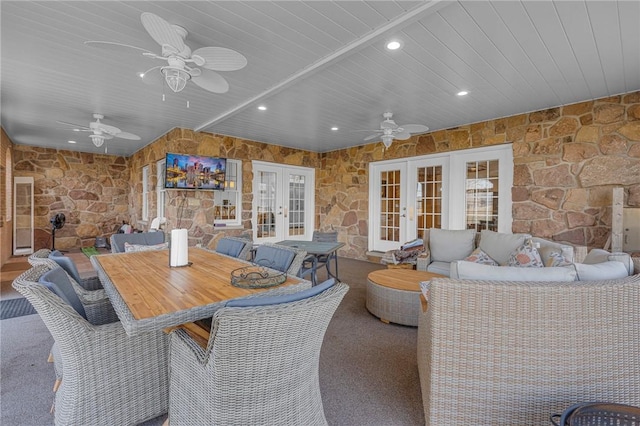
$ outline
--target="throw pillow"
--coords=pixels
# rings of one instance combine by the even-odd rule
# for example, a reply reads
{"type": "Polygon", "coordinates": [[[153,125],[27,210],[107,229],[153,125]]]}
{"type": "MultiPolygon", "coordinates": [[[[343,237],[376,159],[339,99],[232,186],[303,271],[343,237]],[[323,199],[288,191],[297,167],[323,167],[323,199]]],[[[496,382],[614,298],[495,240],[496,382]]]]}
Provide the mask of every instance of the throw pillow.
{"type": "Polygon", "coordinates": [[[507,265],[510,258],[511,253],[532,237],[528,234],[509,234],[486,230],[482,230],[481,235],[480,242],[478,246],[493,259],[501,265],[507,265]]]}
{"type": "Polygon", "coordinates": [[[471,255],[464,259],[466,261],[482,264],[489,265],[498,266],[499,264],[480,248],[478,248],[472,252],[471,255]]]}
{"type": "MultiPolygon", "coordinates": [[[[566,266],[571,264],[571,262],[568,262],[561,252],[557,251],[549,251],[546,255],[547,260],[544,262],[544,266],[547,267],[566,266]]],[[[541,252],[541,256],[543,256],[541,252]]]]}
{"type": "Polygon", "coordinates": [[[540,255],[535,247],[528,241],[518,248],[515,251],[511,253],[507,266],[524,267],[545,267],[541,259],[540,255]]]}
{"type": "Polygon", "coordinates": [[[125,252],[135,252],[155,250],[159,250],[168,249],[168,242],[152,245],[131,244],[125,241],[124,246],[125,252]]]}
{"type": "Polygon", "coordinates": [[[447,262],[463,259],[471,254],[475,245],[475,237],[476,233],[475,229],[461,230],[448,230],[433,228],[429,230],[429,246],[432,262],[438,261],[447,262]]]}

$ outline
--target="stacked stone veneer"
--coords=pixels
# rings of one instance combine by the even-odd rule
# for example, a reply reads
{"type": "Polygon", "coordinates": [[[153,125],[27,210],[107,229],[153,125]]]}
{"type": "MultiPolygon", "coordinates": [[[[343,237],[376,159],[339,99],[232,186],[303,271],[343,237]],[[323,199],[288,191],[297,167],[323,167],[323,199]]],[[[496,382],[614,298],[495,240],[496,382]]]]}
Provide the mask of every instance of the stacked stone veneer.
{"type": "Polygon", "coordinates": [[[316,168],[316,227],[323,230],[338,229],[339,240],[346,243],[339,255],[357,259],[366,259],[368,232],[369,181],[368,170],[370,162],[416,156],[512,142],[514,155],[513,232],[529,232],[537,236],[593,247],[603,247],[611,230],[612,188],[624,187],[626,207],[640,207],[640,91],[627,94],[457,127],[413,137],[406,141],[395,141],[387,151],[378,143],[320,154],[235,138],[175,129],[128,158],[97,155],[14,146],[15,176],[34,176],[36,180],[36,248],[47,245],[50,234],[48,221],[52,214],[62,210],[67,216],[67,226],[57,233],[56,246],[67,247],[93,244],[94,236],[111,234],[123,219],[142,229],[146,224],[137,224],[141,209],[141,174],[143,165],[150,165],[151,190],[149,210],[155,212],[155,190],[156,162],[170,152],[228,157],[243,160],[243,185],[242,226],[238,229],[213,229],[213,194],[205,191],[167,191],[167,229],[182,227],[189,229],[190,243],[212,247],[222,234],[251,236],[252,172],[251,160],[258,159],[263,161],[316,168]]]}
{"type": "Polygon", "coordinates": [[[63,213],[67,219],[63,228],[56,231],[55,248],[66,249],[90,246],[94,245],[96,236],[110,237],[124,220],[129,221],[128,211],[129,167],[128,160],[122,157],[46,149],[15,144],[13,148],[14,176],[32,176],[34,180],[34,220],[35,234],[34,241],[35,249],[51,247],[51,230],[50,219],[57,213],[63,213]]]}

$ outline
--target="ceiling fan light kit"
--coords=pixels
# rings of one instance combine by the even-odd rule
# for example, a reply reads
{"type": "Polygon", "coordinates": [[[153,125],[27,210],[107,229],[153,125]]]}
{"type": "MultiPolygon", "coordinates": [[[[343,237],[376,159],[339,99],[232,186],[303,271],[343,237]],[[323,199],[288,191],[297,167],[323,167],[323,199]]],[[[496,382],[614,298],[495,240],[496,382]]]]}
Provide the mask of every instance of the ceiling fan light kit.
{"type": "Polygon", "coordinates": [[[186,86],[187,82],[191,77],[189,73],[184,70],[177,67],[167,66],[160,69],[163,74],[166,82],[168,86],[172,91],[177,93],[183,90],[186,86]]]}
{"type": "Polygon", "coordinates": [[[139,136],[134,134],[121,131],[119,128],[102,123],[100,120],[104,118],[103,114],[94,113],[93,118],[97,120],[94,122],[90,122],[89,127],[60,121],[57,122],[64,125],[73,127],[72,131],[83,132],[91,132],[89,136],[95,146],[100,148],[104,143],[104,141],[115,137],[130,140],[140,140],[139,136]]]}
{"type": "Polygon", "coordinates": [[[392,120],[393,114],[390,112],[385,112],[383,115],[384,120],[380,124],[380,129],[375,130],[375,134],[368,136],[363,140],[368,141],[377,139],[381,139],[386,149],[390,147],[394,139],[401,140],[407,140],[414,134],[426,133],[430,129],[426,126],[417,124],[409,124],[401,126],[397,125],[393,119],[392,120]]]}

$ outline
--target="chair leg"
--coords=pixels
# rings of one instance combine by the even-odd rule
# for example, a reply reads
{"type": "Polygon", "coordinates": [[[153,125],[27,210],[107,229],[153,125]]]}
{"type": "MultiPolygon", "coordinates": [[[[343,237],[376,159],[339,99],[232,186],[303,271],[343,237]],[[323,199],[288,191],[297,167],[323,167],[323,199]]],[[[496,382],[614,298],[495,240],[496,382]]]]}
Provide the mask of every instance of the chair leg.
{"type": "Polygon", "coordinates": [[[57,392],[61,384],[62,380],[60,379],[56,379],[54,383],[53,390],[54,393],[57,392]]]}
{"type": "Polygon", "coordinates": [[[48,363],[52,363],[54,362],[54,358],[52,353],[50,351],[47,361],[48,363]]]}

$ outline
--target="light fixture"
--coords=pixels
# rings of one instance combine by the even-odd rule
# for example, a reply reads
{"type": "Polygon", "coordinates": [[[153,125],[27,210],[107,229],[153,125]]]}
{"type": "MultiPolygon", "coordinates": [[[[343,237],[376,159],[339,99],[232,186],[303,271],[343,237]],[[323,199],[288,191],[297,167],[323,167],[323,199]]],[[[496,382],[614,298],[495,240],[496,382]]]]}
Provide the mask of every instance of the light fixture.
{"type": "Polygon", "coordinates": [[[335,126],[331,128],[332,131],[336,131],[340,129],[336,126],[335,126]]]}
{"type": "Polygon", "coordinates": [[[382,135],[382,141],[385,147],[385,148],[389,148],[391,145],[393,141],[393,136],[391,135],[382,135]]]}
{"type": "Polygon", "coordinates": [[[176,93],[181,91],[185,88],[187,81],[191,78],[190,74],[180,67],[174,66],[169,65],[161,68],[161,71],[165,77],[165,80],[170,89],[176,93]]]}
{"type": "Polygon", "coordinates": [[[257,109],[263,111],[267,110],[267,107],[263,105],[261,105],[257,107],[257,109]]]}
{"type": "Polygon", "coordinates": [[[386,45],[386,48],[389,50],[397,50],[401,48],[402,46],[402,42],[398,40],[391,40],[393,41],[389,41],[386,45]]]}
{"type": "Polygon", "coordinates": [[[465,90],[459,92],[458,91],[457,96],[466,96],[468,93],[468,91],[463,91],[465,90]]]}
{"type": "Polygon", "coordinates": [[[106,138],[104,135],[98,134],[91,134],[89,136],[96,147],[98,147],[102,146],[106,138]]]}
{"type": "Polygon", "coordinates": [[[76,144],[77,142],[74,140],[68,140],[68,143],[72,144],[76,144]]]}

